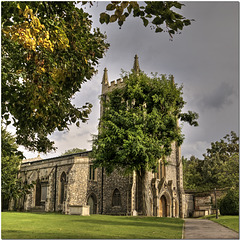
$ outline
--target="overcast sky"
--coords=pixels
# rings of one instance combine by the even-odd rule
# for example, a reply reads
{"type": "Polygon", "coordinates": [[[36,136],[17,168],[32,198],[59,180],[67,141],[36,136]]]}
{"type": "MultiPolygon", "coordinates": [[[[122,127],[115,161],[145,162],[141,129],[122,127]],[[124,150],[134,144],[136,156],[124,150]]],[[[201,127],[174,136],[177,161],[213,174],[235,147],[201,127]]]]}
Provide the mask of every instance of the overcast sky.
{"type": "MultiPolygon", "coordinates": [[[[178,85],[183,84],[184,99],[187,103],[183,111],[193,110],[199,114],[199,127],[183,126],[183,132],[185,136],[185,140],[181,148],[183,157],[189,157],[193,155],[201,159],[203,154],[213,141],[219,140],[232,131],[238,132],[239,88],[238,80],[239,52],[238,44],[239,40],[239,2],[182,2],[186,6],[179,12],[186,17],[196,21],[184,29],[181,34],[175,35],[171,42],[168,33],[156,33],[148,27],[144,27],[141,19],[128,18],[120,30],[116,23],[108,25],[101,25],[98,21],[99,13],[104,11],[107,2],[98,2],[95,6],[88,10],[92,17],[94,27],[98,27],[107,34],[107,40],[110,44],[110,48],[107,52],[105,57],[101,60],[98,69],[98,73],[91,81],[84,84],[80,93],[76,94],[73,102],[80,107],[86,102],[91,102],[94,106],[88,122],[79,128],[71,126],[69,132],[57,132],[50,136],[58,150],[46,155],[41,154],[42,159],[61,155],[66,150],[74,148],[85,148],[91,151],[91,134],[97,134],[97,128],[100,114],[99,99],[101,92],[101,82],[104,68],[107,66],[109,82],[120,77],[121,69],[128,71],[132,69],[135,53],[139,56],[140,69],[148,74],[157,72],[161,74],[173,74],[178,85]]],[[[31,153],[24,150],[24,154],[28,158],[36,157],[38,153],[31,153]]]]}

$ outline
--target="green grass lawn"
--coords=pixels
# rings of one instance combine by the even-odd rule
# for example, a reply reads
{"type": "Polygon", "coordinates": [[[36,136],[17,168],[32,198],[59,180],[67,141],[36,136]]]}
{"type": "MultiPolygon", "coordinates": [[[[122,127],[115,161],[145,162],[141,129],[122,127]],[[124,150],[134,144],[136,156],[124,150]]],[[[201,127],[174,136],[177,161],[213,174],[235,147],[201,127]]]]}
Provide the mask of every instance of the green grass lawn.
{"type": "Polygon", "coordinates": [[[171,239],[181,239],[182,233],[183,219],[168,218],[146,217],[111,216],[103,215],[82,216],[72,215],[67,215],[52,213],[30,213],[8,212],[3,212],[1,217],[2,229],[2,238],[13,239],[24,239],[28,238],[35,239],[88,239],[92,238],[107,239],[111,238],[114,239],[171,239]]]}
{"type": "Polygon", "coordinates": [[[216,219],[216,215],[209,215],[211,216],[206,216],[203,218],[211,220],[220,224],[236,231],[239,232],[239,216],[233,216],[227,215],[229,216],[224,216],[220,215],[218,219],[216,219]]]}

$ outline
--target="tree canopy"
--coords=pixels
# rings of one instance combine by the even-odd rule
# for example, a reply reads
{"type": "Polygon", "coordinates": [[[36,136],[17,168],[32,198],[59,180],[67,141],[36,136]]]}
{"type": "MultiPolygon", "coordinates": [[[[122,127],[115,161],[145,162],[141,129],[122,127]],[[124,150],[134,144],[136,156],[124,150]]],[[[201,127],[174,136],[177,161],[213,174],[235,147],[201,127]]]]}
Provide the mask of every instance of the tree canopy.
{"type": "Polygon", "coordinates": [[[17,150],[18,146],[15,141],[15,138],[3,128],[1,128],[1,192],[2,202],[6,203],[8,206],[8,202],[12,199],[16,199],[23,196],[24,194],[28,193],[28,191],[32,186],[33,185],[23,184],[21,179],[18,176],[21,160],[22,162],[23,156],[21,152],[17,150]]]}
{"type": "Polygon", "coordinates": [[[197,159],[193,156],[188,160],[185,159],[183,162],[184,168],[184,178],[185,188],[191,189],[204,190],[212,190],[215,188],[232,188],[237,189],[239,186],[239,139],[235,132],[232,132],[219,141],[213,142],[211,143],[211,147],[207,149],[205,154],[203,154],[204,159],[202,160],[197,159]]]}
{"type": "Polygon", "coordinates": [[[88,103],[81,107],[77,107],[70,102],[75,93],[81,90],[81,84],[90,79],[96,71],[96,66],[100,58],[102,58],[109,45],[105,41],[105,36],[99,30],[91,28],[92,23],[88,14],[75,6],[75,2],[57,2],[35,1],[33,2],[1,2],[2,12],[1,18],[2,22],[2,99],[2,118],[5,124],[13,123],[16,128],[16,139],[17,143],[24,146],[30,150],[45,152],[54,149],[53,144],[48,138],[48,135],[52,133],[57,129],[60,131],[67,129],[70,124],[76,124],[78,127],[80,123],[86,121],[91,110],[92,105],[88,103]]]}
{"type": "Polygon", "coordinates": [[[150,25],[151,29],[154,29],[156,33],[165,31],[169,34],[172,39],[173,34],[177,33],[182,30],[186,26],[190,25],[193,20],[187,19],[176,11],[176,9],[181,9],[184,4],[176,1],[147,1],[139,3],[136,1],[111,1],[106,7],[106,11],[100,14],[100,23],[107,23],[117,22],[120,28],[126,20],[131,14],[135,17],[141,18],[145,27],[150,25]]]}
{"type": "Polygon", "coordinates": [[[62,156],[71,154],[84,152],[88,150],[85,149],[74,148],[72,149],[67,150],[62,154],[60,155],[62,156]]]}
{"type": "MultiPolygon", "coordinates": [[[[182,114],[181,111],[185,103],[182,97],[182,86],[178,87],[174,82],[172,77],[168,78],[164,75],[159,77],[155,76],[151,78],[142,72],[138,75],[134,73],[124,77],[125,81],[125,86],[114,90],[107,95],[109,100],[104,103],[104,113],[100,121],[101,127],[98,135],[94,141],[94,151],[97,165],[104,166],[108,172],[112,172],[114,168],[123,168],[131,172],[134,170],[140,172],[143,170],[151,170],[155,168],[158,160],[164,156],[169,156],[171,153],[171,145],[174,140],[180,145],[183,143],[183,136],[177,122],[182,117],[185,122],[187,114],[182,114]]],[[[197,114],[192,113],[192,124],[196,124],[197,114]]]]}
{"type": "MultiPolygon", "coordinates": [[[[1,100],[2,112],[2,121],[7,125],[12,123],[16,130],[16,142],[31,151],[46,152],[55,149],[54,143],[47,137],[56,130],[62,131],[68,129],[69,125],[74,124],[79,125],[87,120],[92,107],[90,102],[81,107],[74,106],[71,101],[74,94],[80,91],[82,84],[90,79],[96,71],[96,67],[109,45],[105,42],[106,37],[99,30],[90,28],[92,24],[89,14],[76,7],[77,2],[65,1],[56,2],[42,1],[32,1],[28,2],[16,1],[10,2],[6,1],[1,3],[2,13],[1,17],[2,23],[2,43],[1,48],[2,54],[1,58],[2,64],[2,96],[1,100]]],[[[106,5],[106,12],[100,14],[100,23],[108,23],[117,21],[120,27],[130,14],[143,20],[144,27],[149,25],[157,32],[167,31],[171,36],[191,24],[191,20],[185,18],[173,9],[181,9],[183,4],[176,2],[144,2],[140,3],[134,2],[112,2],[106,5]],[[107,14],[113,10],[113,14],[107,14]]]]}

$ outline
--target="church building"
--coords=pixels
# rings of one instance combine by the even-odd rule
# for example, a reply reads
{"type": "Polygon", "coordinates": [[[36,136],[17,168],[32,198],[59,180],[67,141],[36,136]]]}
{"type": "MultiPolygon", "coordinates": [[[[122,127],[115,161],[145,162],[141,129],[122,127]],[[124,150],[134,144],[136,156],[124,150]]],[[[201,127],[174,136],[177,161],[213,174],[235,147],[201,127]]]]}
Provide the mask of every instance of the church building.
{"type": "MultiPolygon", "coordinates": [[[[31,191],[22,201],[22,206],[25,211],[61,212],[65,214],[78,214],[82,215],[95,214],[122,215],[142,215],[143,210],[141,181],[134,171],[130,176],[124,176],[115,170],[111,175],[106,175],[104,168],[93,169],[93,159],[90,158],[90,151],[79,153],[45,159],[38,158],[24,160],[21,165],[20,174],[25,183],[35,183],[31,191]]],[[[148,172],[148,176],[149,182],[148,182],[152,215],[160,217],[185,217],[185,196],[183,188],[183,178],[180,146],[173,142],[172,147],[172,153],[167,159],[168,164],[165,166],[160,158],[157,173],[148,172]]],[[[124,79],[118,79],[109,83],[108,78],[107,70],[105,67],[102,82],[102,96],[115,89],[124,85],[124,79]]],[[[135,56],[133,71],[140,72],[138,57],[135,56]]],[[[102,115],[103,109],[101,105],[101,110],[100,116],[102,115]]]]}

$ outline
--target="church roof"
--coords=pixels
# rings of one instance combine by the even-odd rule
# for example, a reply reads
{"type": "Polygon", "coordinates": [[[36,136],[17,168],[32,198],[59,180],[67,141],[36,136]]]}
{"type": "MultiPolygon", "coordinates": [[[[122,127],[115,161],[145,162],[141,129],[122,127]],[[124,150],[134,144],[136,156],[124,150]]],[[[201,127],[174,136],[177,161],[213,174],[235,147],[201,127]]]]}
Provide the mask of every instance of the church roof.
{"type": "Polygon", "coordinates": [[[53,160],[57,159],[56,160],[62,159],[60,158],[65,159],[66,157],[77,156],[87,156],[93,151],[87,151],[83,152],[76,153],[65,155],[49,158],[43,159],[39,156],[41,155],[39,155],[35,158],[26,159],[22,161],[22,164],[28,163],[29,164],[37,162],[41,162],[46,161],[53,160]]]}
{"type": "Polygon", "coordinates": [[[31,158],[22,160],[22,163],[31,162],[33,162],[38,161],[43,159],[39,156],[41,155],[39,153],[38,156],[34,158],[31,158]]]}

